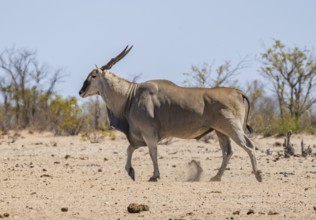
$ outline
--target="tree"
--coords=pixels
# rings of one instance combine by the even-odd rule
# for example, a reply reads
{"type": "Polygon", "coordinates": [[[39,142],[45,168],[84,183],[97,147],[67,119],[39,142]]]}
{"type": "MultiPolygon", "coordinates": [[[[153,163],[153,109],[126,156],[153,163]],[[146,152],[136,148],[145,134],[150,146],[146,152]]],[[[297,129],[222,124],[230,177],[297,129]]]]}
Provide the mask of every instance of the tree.
{"type": "Polygon", "coordinates": [[[245,59],[243,59],[234,67],[232,67],[231,62],[232,61],[226,61],[216,69],[214,74],[213,68],[213,64],[204,63],[201,67],[194,65],[191,68],[191,72],[189,73],[184,73],[184,75],[189,77],[182,83],[186,86],[203,87],[221,87],[226,86],[233,87],[237,87],[238,81],[233,79],[233,78],[241,69],[245,68],[245,59]]]}
{"type": "Polygon", "coordinates": [[[254,126],[257,132],[259,130],[260,124],[258,124],[258,118],[260,118],[263,111],[262,106],[262,101],[266,100],[265,99],[264,93],[265,93],[264,89],[264,85],[261,81],[255,80],[250,83],[247,83],[247,86],[245,90],[243,91],[245,91],[250,102],[249,101],[250,107],[249,105],[250,111],[250,115],[251,124],[254,125],[254,126]]]}
{"type": "Polygon", "coordinates": [[[316,75],[316,60],[314,55],[310,50],[304,49],[299,49],[298,47],[290,48],[286,48],[279,40],[275,40],[273,46],[267,49],[265,53],[261,54],[263,65],[261,69],[262,74],[269,80],[272,82],[273,90],[277,97],[280,115],[282,119],[286,119],[287,115],[294,119],[297,123],[304,113],[312,108],[313,104],[316,102],[316,98],[311,95],[315,91],[316,75]]]}
{"type": "Polygon", "coordinates": [[[38,110],[48,111],[42,107],[47,107],[47,102],[51,96],[56,85],[60,81],[63,76],[61,70],[50,71],[46,64],[39,64],[36,58],[36,52],[31,50],[10,48],[3,51],[0,55],[0,88],[4,104],[3,110],[5,114],[9,115],[7,111],[9,107],[14,111],[14,125],[19,128],[25,128],[33,124],[35,119],[40,114],[38,110]],[[47,86],[47,89],[43,89],[47,86]]]}
{"type": "Polygon", "coordinates": [[[265,92],[264,88],[264,84],[261,82],[257,80],[255,80],[250,83],[247,84],[246,94],[247,94],[250,101],[251,109],[255,109],[259,104],[260,100],[262,100],[265,92]]]}
{"type": "Polygon", "coordinates": [[[100,99],[97,97],[90,97],[87,102],[84,103],[80,106],[82,110],[82,120],[83,118],[82,128],[79,130],[82,132],[89,133],[93,131],[107,131],[109,128],[107,110],[106,104],[104,102],[100,102],[100,99]]]}
{"type": "Polygon", "coordinates": [[[6,84],[5,80],[4,78],[0,78],[0,93],[2,97],[3,101],[3,105],[1,109],[0,107],[1,112],[0,113],[0,118],[1,124],[0,122],[1,130],[7,130],[11,116],[10,115],[10,101],[12,98],[11,86],[6,84]]]}

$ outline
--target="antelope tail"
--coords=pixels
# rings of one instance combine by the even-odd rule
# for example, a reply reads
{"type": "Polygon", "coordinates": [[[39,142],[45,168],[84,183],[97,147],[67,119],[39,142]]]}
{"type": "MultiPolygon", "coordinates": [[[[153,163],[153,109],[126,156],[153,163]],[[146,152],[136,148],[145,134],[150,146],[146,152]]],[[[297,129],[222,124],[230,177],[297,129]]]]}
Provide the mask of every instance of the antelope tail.
{"type": "Polygon", "coordinates": [[[248,105],[248,107],[245,121],[246,123],[246,127],[249,132],[249,133],[253,133],[253,128],[246,122],[248,122],[248,118],[250,110],[250,102],[247,96],[243,93],[242,94],[243,100],[246,100],[248,105]]]}

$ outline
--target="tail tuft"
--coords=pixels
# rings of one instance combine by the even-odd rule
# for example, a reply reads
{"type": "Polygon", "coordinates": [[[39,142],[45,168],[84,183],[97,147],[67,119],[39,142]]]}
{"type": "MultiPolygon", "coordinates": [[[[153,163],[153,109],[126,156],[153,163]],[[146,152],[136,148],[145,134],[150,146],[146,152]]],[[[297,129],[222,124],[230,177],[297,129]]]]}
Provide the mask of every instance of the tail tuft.
{"type": "Polygon", "coordinates": [[[251,135],[254,131],[252,127],[250,125],[246,124],[247,130],[248,130],[251,135]]]}

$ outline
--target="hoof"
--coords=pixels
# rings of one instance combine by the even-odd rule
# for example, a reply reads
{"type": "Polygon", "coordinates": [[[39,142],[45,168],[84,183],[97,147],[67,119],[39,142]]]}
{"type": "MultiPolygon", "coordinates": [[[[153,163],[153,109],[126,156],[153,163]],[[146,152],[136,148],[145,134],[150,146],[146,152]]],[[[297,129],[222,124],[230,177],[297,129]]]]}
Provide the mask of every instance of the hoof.
{"type": "Polygon", "coordinates": [[[160,177],[153,177],[155,176],[151,177],[148,181],[149,182],[157,182],[159,178],[160,180],[160,177]]]}
{"type": "Polygon", "coordinates": [[[220,182],[221,180],[221,178],[216,176],[213,177],[209,180],[215,182],[220,182]]]}
{"type": "Polygon", "coordinates": [[[130,176],[133,181],[135,181],[135,172],[133,168],[131,166],[128,172],[129,177],[130,176]]]}
{"type": "Polygon", "coordinates": [[[261,176],[262,172],[263,171],[258,170],[255,172],[255,176],[258,182],[262,182],[262,174],[261,176]]]}

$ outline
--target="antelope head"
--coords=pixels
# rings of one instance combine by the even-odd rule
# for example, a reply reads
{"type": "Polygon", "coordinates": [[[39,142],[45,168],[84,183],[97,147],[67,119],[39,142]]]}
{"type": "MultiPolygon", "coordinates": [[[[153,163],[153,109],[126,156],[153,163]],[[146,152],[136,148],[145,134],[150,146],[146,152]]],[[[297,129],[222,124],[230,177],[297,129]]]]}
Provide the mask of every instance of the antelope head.
{"type": "Polygon", "coordinates": [[[126,46],[126,48],[119,54],[115,57],[111,59],[108,63],[100,68],[96,65],[96,68],[91,71],[88,75],[88,76],[84,82],[82,87],[80,91],[79,90],[79,95],[84,98],[89,96],[96,95],[100,95],[102,86],[102,76],[104,72],[112,68],[113,65],[115,64],[128,54],[130,50],[131,50],[133,46],[129,47],[130,46],[126,46]]]}

